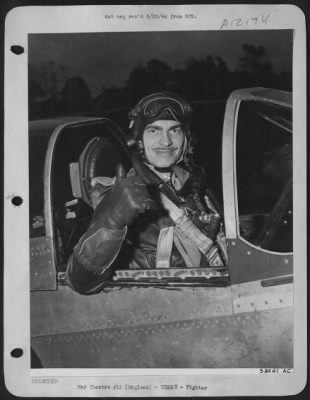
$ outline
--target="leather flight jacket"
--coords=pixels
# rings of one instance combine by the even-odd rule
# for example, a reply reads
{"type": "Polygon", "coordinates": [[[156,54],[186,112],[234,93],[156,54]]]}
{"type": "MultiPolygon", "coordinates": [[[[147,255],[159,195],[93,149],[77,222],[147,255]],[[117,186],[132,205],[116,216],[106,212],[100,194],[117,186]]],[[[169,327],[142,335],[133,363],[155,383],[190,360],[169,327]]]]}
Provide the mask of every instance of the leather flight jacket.
{"type": "MultiPolygon", "coordinates": [[[[104,218],[96,218],[96,209],[89,227],[75,247],[67,265],[67,282],[75,291],[85,294],[91,294],[100,291],[110,280],[116,269],[156,269],[156,257],[158,249],[158,240],[161,230],[176,225],[170,217],[166,209],[159,207],[138,215],[130,226],[119,227],[106,224],[104,218]]],[[[181,199],[182,207],[192,216],[198,215],[201,211],[201,203],[207,213],[218,213],[207,194],[202,196],[203,201],[197,204],[194,188],[200,178],[186,175],[179,166],[178,171],[183,180],[180,190],[175,190],[175,194],[181,199]]],[[[217,232],[209,233],[207,225],[199,224],[196,219],[195,223],[208,237],[212,236],[213,248],[219,255],[225,265],[227,261],[226,243],[222,225],[218,227],[217,232]]],[[[170,258],[170,268],[186,268],[184,259],[174,243],[173,245],[170,258]]],[[[104,208],[105,202],[108,207],[111,190],[106,190],[100,204],[104,208]]],[[[151,197],[158,201],[160,193],[158,188],[150,188],[151,197]]],[[[210,266],[206,257],[201,257],[200,263],[195,267],[206,267],[210,266]]],[[[130,170],[127,176],[135,174],[134,170],[130,170]]]]}

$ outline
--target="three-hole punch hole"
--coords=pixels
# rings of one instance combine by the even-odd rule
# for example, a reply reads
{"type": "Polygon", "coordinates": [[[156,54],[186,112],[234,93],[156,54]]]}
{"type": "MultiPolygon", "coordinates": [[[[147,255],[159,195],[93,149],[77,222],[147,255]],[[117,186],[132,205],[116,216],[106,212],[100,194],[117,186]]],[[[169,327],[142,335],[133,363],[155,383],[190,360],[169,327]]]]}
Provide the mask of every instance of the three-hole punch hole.
{"type": "Polygon", "coordinates": [[[11,357],[15,358],[19,358],[23,356],[23,350],[20,348],[16,348],[12,350],[10,354],[11,356],[11,357]]]}
{"type": "Polygon", "coordinates": [[[17,55],[20,55],[24,53],[24,47],[19,45],[12,45],[10,48],[11,52],[12,52],[17,55]]]}
{"type": "Polygon", "coordinates": [[[23,202],[23,201],[22,197],[18,196],[14,196],[11,201],[14,206],[20,206],[23,202]]]}

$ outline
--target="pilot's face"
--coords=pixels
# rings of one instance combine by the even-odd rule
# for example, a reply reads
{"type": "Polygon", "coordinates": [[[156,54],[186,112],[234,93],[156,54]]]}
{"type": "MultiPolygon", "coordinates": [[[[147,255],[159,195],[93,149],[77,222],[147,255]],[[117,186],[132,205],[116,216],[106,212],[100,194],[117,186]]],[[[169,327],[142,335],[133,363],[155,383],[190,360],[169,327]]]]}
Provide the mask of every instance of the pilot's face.
{"type": "Polygon", "coordinates": [[[143,137],[143,142],[145,157],[148,162],[156,167],[165,168],[169,167],[175,164],[180,157],[182,152],[185,138],[185,134],[181,123],[174,120],[158,120],[145,126],[143,137]]]}

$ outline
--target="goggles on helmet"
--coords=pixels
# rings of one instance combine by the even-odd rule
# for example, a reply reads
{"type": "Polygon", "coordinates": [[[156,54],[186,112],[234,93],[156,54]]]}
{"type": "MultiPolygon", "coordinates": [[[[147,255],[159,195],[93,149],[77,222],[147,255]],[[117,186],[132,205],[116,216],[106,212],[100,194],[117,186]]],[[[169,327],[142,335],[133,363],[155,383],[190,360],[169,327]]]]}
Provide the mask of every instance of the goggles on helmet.
{"type": "Polygon", "coordinates": [[[138,118],[145,120],[149,119],[153,120],[162,115],[166,113],[171,114],[172,118],[181,122],[187,120],[190,116],[192,111],[190,104],[180,97],[171,93],[162,92],[164,93],[158,93],[152,94],[141,99],[137,105],[130,111],[129,115],[129,119],[133,122],[138,118]]]}

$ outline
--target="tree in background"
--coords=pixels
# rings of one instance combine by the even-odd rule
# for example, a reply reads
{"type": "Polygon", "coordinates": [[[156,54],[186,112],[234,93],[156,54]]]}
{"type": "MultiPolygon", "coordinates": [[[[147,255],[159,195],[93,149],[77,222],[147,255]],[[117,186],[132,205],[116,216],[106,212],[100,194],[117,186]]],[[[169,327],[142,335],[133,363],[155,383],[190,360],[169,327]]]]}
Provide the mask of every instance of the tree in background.
{"type": "Polygon", "coordinates": [[[29,102],[30,118],[41,118],[56,115],[77,113],[110,116],[125,121],[129,108],[145,95],[153,92],[167,90],[175,91],[192,102],[208,104],[208,110],[212,108],[209,104],[224,103],[231,92],[235,89],[254,86],[263,86],[276,88],[284,90],[292,90],[291,72],[283,71],[279,73],[274,72],[266,50],[263,46],[244,44],[237,68],[233,70],[229,69],[224,59],[219,56],[207,54],[204,58],[198,59],[193,58],[189,59],[184,68],[173,69],[166,63],[159,59],[151,59],[144,65],[140,63],[129,72],[128,78],[124,85],[119,87],[103,87],[99,96],[93,99],[87,84],[84,79],[78,76],[66,79],[66,68],[51,61],[38,65],[29,64],[29,102]]]}
{"type": "Polygon", "coordinates": [[[66,81],[63,89],[61,93],[59,104],[60,110],[65,114],[86,113],[90,111],[91,103],[92,100],[90,91],[84,79],[80,77],[72,77],[66,81]]]}
{"type": "Polygon", "coordinates": [[[51,102],[51,98],[48,93],[44,90],[36,80],[30,79],[28,87],[29,111],[29,119],[38,118],[42,116],[49,116],[49,109],[53,110],[55,108],[51,102]]]}
{"type": "Polygon", "coordinates": [[[270,62],[267,57],[265,48],[262,46],[257,46],[246,44],[245,43],[242,47],[244,53],[239,62],[240,70],[251,73],[252,74],[256,72],[257,73],[267,72],[270,73],[272,72],[272,66],[270,62]]]}
{"type": "Polygon", "coordinates": [[[266,53],[266,49],[262,46],[257,46],[246,44],[245,43],[242,47],[243,54],[240,58],[238,67],[236,72],[237,80],[240,86],[238,87],[253,86],[272,86],[274,75],[271,62],[270,62],[266,53]]]}
{"type": "Polygon", "coordinates": [[[45,62],[38,65],[29,64],[29,79],[36,81],[47,94],[51,97],[58,99],[60,93],[64,84],[66,77],[66,68],[62,65],[57,64],[53,61],[49,60],[45,62]]]}
{"type": "Polygon", "coordinates": [[[152,92],[160,91],[170,86],[172,82],[171,77],[172,72],[171,67],[162,61],[158,59],[151,59],[146,65],[145,67],[141,65],[138,66],[131,71],[125,86],[125,89],[128,95],[128,99],[132,104],[138,100],[142,97],[152,92]]]}
{"type": "Polygon", "coordinates": [[[175,70],[173,74],[173,79],[175,83],[175,90],[192,100],[202,100],[223,98],[223,94],[226,90],[222,83],[227,81],[230,74],[230,72],[226,64],[222,58],[208,55],[204,58],[198,60],[193,58],[189,60],[184,70],[175,70]]]}
{"type": "Polygon", "coordinates": [[[66,74],[66,68],[62,65],[58,65],[53,61],[49,60],[36,66],[30,63],[28,67],[29,79],[29,88],[28,92],[29,100],[29,118],[42,118],[54,115],[58,112],[58,103],[65,80],[66,74]]]}

